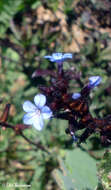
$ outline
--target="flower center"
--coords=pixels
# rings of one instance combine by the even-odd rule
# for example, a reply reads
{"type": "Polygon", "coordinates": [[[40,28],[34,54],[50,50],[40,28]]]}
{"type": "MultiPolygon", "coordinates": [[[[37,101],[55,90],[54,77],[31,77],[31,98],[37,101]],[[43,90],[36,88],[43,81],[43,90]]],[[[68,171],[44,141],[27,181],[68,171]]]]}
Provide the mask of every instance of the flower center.
{"type": "Polygon", "coordinates": [[[41,113],[40,109],[36,109],[36,113],[39,117],[41,113]]]}

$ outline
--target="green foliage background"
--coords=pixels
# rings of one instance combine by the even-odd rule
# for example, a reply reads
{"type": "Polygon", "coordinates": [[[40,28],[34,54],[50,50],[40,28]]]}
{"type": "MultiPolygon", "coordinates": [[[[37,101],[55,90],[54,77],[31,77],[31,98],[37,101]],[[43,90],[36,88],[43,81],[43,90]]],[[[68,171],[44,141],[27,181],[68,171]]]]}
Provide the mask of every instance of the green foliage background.
{"type": "MultiPolygon", "coordinates": [[[[95,90],[91,93],[90,100],[90,109],[94,117],[102,117],[111,113],[111,92],[110,88],[111,84],[111,46],[110,23],[108,22],[110,18],[110,5],[104,4],[101,0],[97,1],[86,0],[82,1],[76,0],[58,0],[54,1],[50,0],[46,1],[42,0],[1,0],[0,3],[0,86],[0,98],[3,99],[3,104],[0,105],[0,110],[1,114],[6,103],[12,103],[9,120],[10,124],[22,123],[23,112],[22,108],[22,104],[25,100],[29,100],[33,101],[33,97],[39,92],[38,87],[39,84],[49,85],[49,77],[32,79],[32,74],[37,68],[46,69],[56,69],[56,65],[43,59],[44,56],[53,52],[72,52],[75,58],[69,63],[64,63],[64,68],[67,69],[71,67],[81,74],[81,86],[75,81],[71,82],[71,86],[70,91],[75,92],[79,91],[88,80],[88,76],[99,75],[102,77],[102,84],[95,90]]],[[[83,144],[79,147],[72,143],[70,137],[66,135],[64,131],[67,126],[67,121],[53,119],[52,121],[46,122],[45,127],[41,133],[32,128],[24,131],[24,134],[33,141],[40,141],[49,150],[50,154],[45,153],[29,144],[21,137],[9,129],[0,129],[0,189],[21,189],[20,185],[29,185],[32,190],[62,190],[103,190],[111,190],[111,155],[110,151],[104,154],[105,149],[101,146],[98,135],[94,135],[88,139],[86,144],[83,144]],[[13,186],[17,183],[18,187],[13,186]]]]}

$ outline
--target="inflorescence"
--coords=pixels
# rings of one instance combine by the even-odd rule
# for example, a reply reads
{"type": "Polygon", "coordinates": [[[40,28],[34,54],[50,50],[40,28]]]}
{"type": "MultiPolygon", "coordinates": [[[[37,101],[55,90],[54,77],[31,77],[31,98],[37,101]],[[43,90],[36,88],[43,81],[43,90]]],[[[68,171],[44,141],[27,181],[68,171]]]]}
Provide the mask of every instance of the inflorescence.
{"type": "MultiPolygon", "coordinates": [[[[37,111],[34,110],[35,115],[33,116],[32,112],[32,108],[30,106],[30,110],[31,119],[30,119],[25,116],[27,120],[23,119],[25,124],[31,124],[32,124],[35,128],[39,130],[43,128],[43,125],[41,124],[41,120],[48,118],[56,118],[63,119],[68,121],[68,127],[65,131],[66,133],[71,135],[74,141],[78,141],[80,143],[85,141],[91,134],[96,133],[96,132],[100,134],[101,143],[105,145],[107,145],[111,144],[111,115],[106,118],[101,119],[97,118],[93,118],[89,110],[88,98],[92,89],[99,85],[102,79],[100,76],[91,76],[89,79],[89,83],[78,92],[72,93],[74,94],[69,93],[69,84],[70,80],[76,78],[77,76],[73,73],[69,71],[64,71],[63,66],[63,62],[68,59],[72,59],[72,57],[73,57],[71,53],[54,53],[51,55],[45,56],[44,58],[48,59],[52,62],[56,62],[57,64],[57,71],[56,73],[48,70],[46,70],[46,72],[42,70],[37,70],[34,75],[35,77],[42,76],[50,75],[51,79],[51,85],[48,87],[44,86],[40,86],[39,88],[46,99],[48,99],[47,103],[48,107],[45,111],[48,117],[44,118],[42,110],[39,112],[42,114],[38,114],[38,102],[34,102],[37,106],[37,111]],[[76,131],[81,130],[84,129],[84,131],[82,135],[78,138],[76,136],[76,131]],[[28,123],[28,118],[31,122],[28,123]]],[[[40,102],[44,104],[44,102],[41,97],[40,102]]],[[[28,112],[29,112],[29,110],[25,109],[24,110],[28,112]]],[[[36,95],[39,96],[41,95],[36,95]]]]}
{"type": "MultiPolygon", "coordinates": [[[[57,62],[57,72],[50,70],[44,70],[38,69],[33,73],[32,77],[45,76],[50,76],[50,86],[39,86],[40,93],[34,97],[34,101],[35,105],[29,101],[25,101],[23,105],[23,109],[26,113],[23,118],[24,124],[17,124],[14,126],[7,123],[7,120],[10,106],[11,105],[7,104],[4,110],[3,114],[0,118],[0,125],[15,130],[16,134],[21,134],[27,141],[27,137],[23,136],[22,130],[29,128],[31,124],[35,129],[39,130],[39,131],[43,129],[44,123],[44,119],[51,119],[55,118],[59,119],[63,119],[68,121],[68,127],[64,130],[68,134],[72,136],[73,141],[77,141],[78,143],[85,142],[88,137],[94,133],[99,133],[101,143],[106,146],[111,144],[111,115],[104,118],[94,118],[91,113],[89,109],[89,103],[88,101],[91,90],[99,85],[102,79],[100,76],[91,76],[88,83],[82,88],[80,92],[69,93],[69,86],[70,80],[79,80],[80,76],[79,74],[75,73],[71,70],[64,71],[63,66],[63,62],[69,59],[72,59],[73,57],[71,53],[53,53],[52,55],[48,55],[43,58],[45,58],[52,62],[57,62]],[[76,132],[83,129],[85,131],[78,137],[76,136],[76,132]]],[[[40,146],[40,144],[37,145],[40,146]]]]}

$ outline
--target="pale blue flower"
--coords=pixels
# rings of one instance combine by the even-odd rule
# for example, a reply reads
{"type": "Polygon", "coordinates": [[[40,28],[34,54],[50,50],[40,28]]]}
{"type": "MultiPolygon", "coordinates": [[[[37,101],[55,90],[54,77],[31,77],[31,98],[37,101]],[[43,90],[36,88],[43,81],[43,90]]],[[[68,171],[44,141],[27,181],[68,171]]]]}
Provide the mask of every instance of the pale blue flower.
{"type": "Polygon", "coordinates": [[[73,93],[72,98],[75,100],[81,97],[81,94],[79,93],[73,93]]]}
{"type": "Polygon", "coordinates": [[[53,53],[52,55],[47,55],[43,57],[47,59],[48,59],[52,62],[62,62],[66,60],[67,59],[72,59],[72,54],[70,53],[63,53],[65,54],[61,53],[53,53]]]}
{"type": "Polygon", "coordinates": [[[40,129],[41,131],[44,125],[44,119],[48,119],[52,117],[52,113],[51,109],[47,106],[45,106],[46,102],[46,96],[42,94],[39,94],[34,97],[34,101],[35,105],[31,102],[29,101],[25,101],[23,105],[23,110],[26,112],[28,112],[24,115],[23,120],[24,124],[29,125],[33,125],[36,129],[40,131],[40,129]]]}
{"type": "Polygon", "coordinates": [[[99,85],[102,79],[100,76],[93,76],[89,78],[89,84],[90,88],[93,88],[99,85]]]}

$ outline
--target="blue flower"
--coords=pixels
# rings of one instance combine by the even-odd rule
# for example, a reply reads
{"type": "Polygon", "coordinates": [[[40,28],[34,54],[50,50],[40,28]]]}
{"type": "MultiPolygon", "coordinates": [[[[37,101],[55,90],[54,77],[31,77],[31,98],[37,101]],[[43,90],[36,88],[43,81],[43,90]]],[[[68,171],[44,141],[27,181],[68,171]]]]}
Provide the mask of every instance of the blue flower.
{"type": "Polygon", "coordinates": [[[81,94],[79,93],[73,93],[72,98],[75,100],[81,97],[81,94]]]}
{"type": "Polygon", "coordinates": [[[28,112],[24,115],[23,120],[24,124],[29,125],[33,125],[36,129],[40,131],[40,129],[41,131],[44,125],[44,119],[48,119],[52,117],[52,113],[51,109],[47,106],[45,106],[46,102],[46,96],[42,95],[44,94],[39,94],[34,97],[35,106],[32,102],[28,101],[25,101],[23,105],[23,110],[26,112],[28,112]]]}
{"type": "Polygon", "coordinates": [[[48,59],[52,62],[57,62],[57,63],[65,61],[67,59],[72,59],[72,54],[70,53],[63,53],[65,54],[61,53],[54,53],[51,55],[47,55],[43,57],[47,59],[48,59]]]}
{"type": "Polygon", "coordinates": [[[93,88],[99,85],[102,79],[100,76],[93,76],[89,78],[89,87],[92,88],[93,88]]]}

